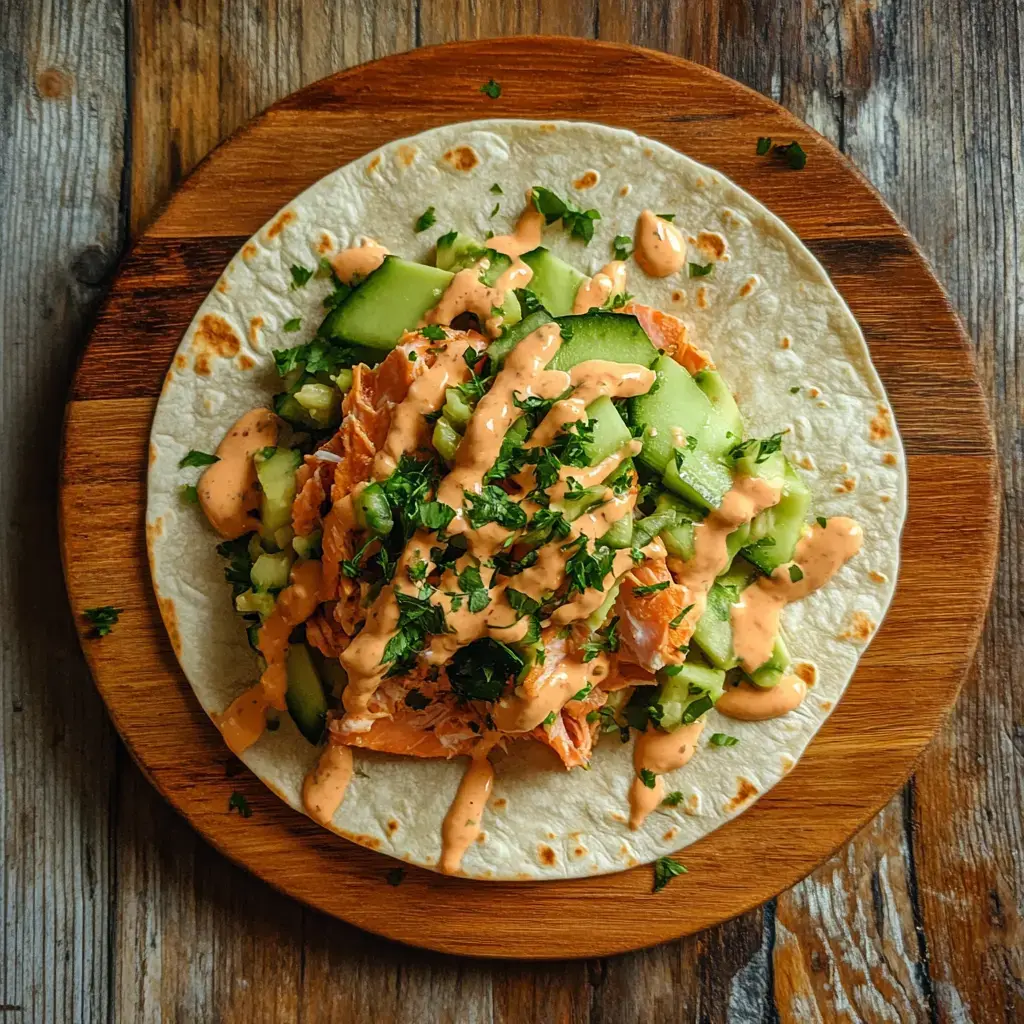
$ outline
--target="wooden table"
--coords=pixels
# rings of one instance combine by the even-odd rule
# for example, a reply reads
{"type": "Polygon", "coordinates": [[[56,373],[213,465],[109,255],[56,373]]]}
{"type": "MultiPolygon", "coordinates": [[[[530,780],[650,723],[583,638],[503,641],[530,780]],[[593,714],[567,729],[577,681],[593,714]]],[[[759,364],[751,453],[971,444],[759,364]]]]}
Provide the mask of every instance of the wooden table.
{"type": "MultiPolygon", "coordinates": [[[[0,931],[0,1019],[23,1021],[499,1021],[1024,1020],[1024,872],[1021,783],[1024,748],[1024,647],[1020,618],[1022,490],[1020,337],[1024,323],[1019,226],[1024,215],[1021,62],[1024,9],[1012,0],[845,0],[796,3],[649,0],[486,5],[455,0],[233,1],[102,0],[66,5],[0,0],[0,220],[0,415],[7,458],[0,474],[0,742],[4,930],[0,931]],[[993,405],[1006,491],[1004,557],[987,628],[958,709],[903,792],[863,832],[802,884],[764,908],[707,933],[630,956],[584,962],[523,965],[453,960],[391,945],[304,909],[236,869],[203,844],[156,796],[121,749],[84,668],[65,605],[55,540],[55,458],[64,393],[88,320],[124,248],[191,167],[225,135],[276,98],[333,70],[397,50],[456,38],[541,31],[643,43],[710,64],[783,102],[848,153],[888,199],[928,253],[965,319],[993,405]]],[[[893,703],[878,714],[906,713],[893,680],[893,703]]]]}

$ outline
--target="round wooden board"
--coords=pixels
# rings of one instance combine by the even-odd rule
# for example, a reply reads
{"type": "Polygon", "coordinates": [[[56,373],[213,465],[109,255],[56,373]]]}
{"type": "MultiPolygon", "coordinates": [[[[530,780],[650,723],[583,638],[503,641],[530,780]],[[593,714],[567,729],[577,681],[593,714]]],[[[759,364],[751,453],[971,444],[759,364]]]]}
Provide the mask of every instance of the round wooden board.
{"type": "Polygon", "coordinates": [[[446,952],[496,957],[548,958],[602,955],[638,948],[706,928],[761,903],[801,879],[889,800],[952,705],[973,652],[991,588],[998,528],[998,483],[991,429],[964,332],[920,251],[873,189],[840,153],[784,109],[737,83],[684,60],[641,49],[560,38],[522,38],[442,46],[388,58],[322,80],[284,99],[223,144],[191,176],[125,260],[97,322],[73,385],[66,417],[61,483],[62,549],[69,590],[96,683],[129,750],[158,790],[218,849],[265,880],[309,904],[381,935],[446,952]],[[148,432],[168,363],[192,315],[233,254],[275,211],[324,174],[387,142],[443,124],[492,116],[594,120],[650,136],[720,170],[786,220],[825,266],[863,328],[896,414],[908,457],[910,503],[897,596],[842,701],[794,771],[743,815],[684,851],[689,876],[652,896],[650,867],[578,881],[504,884],[464,881],[409,867],[399,888],[385,883],[395,861],[337,838],[295,812],[237,768],[178,667],[151,588],[143,533],[148,432]],[[809,157],[802,173],[754,154],[758,136],[799,140],[809,157]],[[91,640],[81,611],[107,603],[126,609],[113,634],[91,640]],[[254,808],[250,819],[226,812],[230,793],[242,789],[254,808]],[[478,91],[492,77],[503,85],[498,101],[478,91]]]}

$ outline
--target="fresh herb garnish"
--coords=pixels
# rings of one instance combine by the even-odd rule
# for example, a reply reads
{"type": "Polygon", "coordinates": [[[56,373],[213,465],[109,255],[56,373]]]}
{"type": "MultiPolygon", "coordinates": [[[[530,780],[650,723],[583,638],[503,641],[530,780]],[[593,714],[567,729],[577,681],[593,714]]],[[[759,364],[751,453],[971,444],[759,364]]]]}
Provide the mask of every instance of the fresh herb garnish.
{"type": "Polygon", "coordinates": [[[516,503],[510,499],[506,492],[496,485],[491,484],[484,486],[480,494],[476,495],[468,493],[465,496],[468,507],[467,516],[472,528],[479,528],[494,521],[507,529],[518,529],[526,526],[527,518],[525,511],[516,503]]]}
{"type": "Polygon", "coordinates": [[[245,795],[238,791],[234,791],[230,796],[228,803],[228,814],[235,809],[242,818],[249,818],[252,814],[252,809],[245,795]]]}
{"type": "Polygon", "coordinates": [[[641,768],[638,773],[638,776],[641,780],[644,786],[650,789],[654,789],[656,785],[656,776],[654,772],[646,768],[641,768]]]}
{"type": "Polygon", "coordinates": [[[386,881],[389,886],[398,887],[402,882],[405,875],[405,869],[398,867],[389,870],[386,875],[386,881]]]}
{"type": "Polygon", "coordinates": [[[414,710],[423,710],[431,704],[431,699],[423,694],[419,689],[413,688],[408,691],[405,697],[405,704],[410,708],[414,710]]]}
{"type": "Polygon", "coordinates": [[[707,276],[713,272],[715,264],[711,263],[703,265],[697,263],[689,262],[688,265],[689,278],[695,278],[707,276]]]}
{"type": "Polygon", "coordinates": [[[572,696],[571,700],[581,701],[585,699],[593,689],[593,685],[588,682],[585,686],[578,691],[572,696]]]}
{"type": "Polygon", "coordinates": [[[506,598],[509,604],[517,614],[519,618],[525,615],[533,615],[537,613],[541,607],[541,603],[523,592],[510,588],[506,588],[504,592],[506,598]]]}
{"type": "Polygon", "coordinates": [[[445,248],[453,244],[458,234],[457,230],[453,229],[438,238],[435,244],[438,249],[445,248]]]}
{"type": "Polygon", "coordinates": [[[544,718],[543,724],[549,726],[555,723],[557,717],[556,712],[552,711],[544,718]]]}
{"type": "Polygon", "coordinates": [[[589,244],[593,236],[595,221],[601,219],[601,214],[595,209],[582,210],[570,202],[562,199],[550,190],[540,186],[532,186],[532,200],[536,209],[543,214],[548,225],[562,219],[563,226],[572,237],[581,239],[585,244],[589,244]]]}
{"type": "Polygon", "coordinates": [[[427,325],[418,329],[418,333],[424,338],[431,341],[444,341],[446,338],[446,333],[443,328],[437,325],[427,325]]]}
{"type": "Polygon", "coordinates": [[[388,675],[399,674],[411,667],[416,655],[424,648],[428,636],[449,632],[443,609],[430,601],[431,588],[423,588],[417,596],[396,591],[394,595],[399,608],[399,620],[397,630],[386,645],[380,664],[394,664],[388,675]]]}
{"type": "Polygon", "coordinates": [[[672,791],[663,799],[662,804],[663,806],[672,807],[678,806],[684,799],[684,794],[680,791],[672,791]]]}
{"type": "Polygon", "coordinates": [[[97,638],[107,636],[119,620],[119,615],[125,609],[112,606],[101,606],[83,610],[83,615],[92,627],[92,635],[97,638]]]}
{"type": "Polygon", "coordinates": [[[468,610],[473,614],[477,614],[489,605],[490,597],[487,589],[483,583],[479,569],[473,566],[467,566],[458,576],[459,589],[468,597],[468,610]]]}
{"type": "Polygon", "coordinates": [[[791,169],[797,170],[801,170],[805,167],[806,161],[806,154],[797,141],[793,141],[787,145],[775,145],[772,151],[774,155],[785,159],[791,169]]]}
{"type": "Polygon", "coordinates": [[[219,456],[192,449],[179,461],[178,468],[187,468],[204,467],[219,462],[219,456]]]}
{"type": "Polygon", "coordinates": [[[421,503],[417,511],[419,520],[426,529],[433,531],[444,531],[455,516],[455,509],[442,502],[433,500],[421,503]]]}
{"type": "Polygon", "coordinates": [[[419,233],[428,229],[436,223],[435,206],[430,206],[417,218],[414,228],[415,232],[419,233]]]}
{"type": "Polygon", "coordinates": [[[252,587],[250,574],[253,563],[249,550],[250,533],[236,539],[222,542],[216,546],[216,550],[219,555],[228,560],[228,565],[225,569],[225,578],[232,586],[232,596],[236,597],[252,587]]]}
{"type": "Polygon", "coordinates": [[[633,251],[632,240],[629,236],[623,235],[617,235],[613,240],[612,245],[614,258],[620,261],[624,261],[629,258],[633,251]]]}
{"type": "Polygon", "coordinates": [[[756,148],[757,155],[762,156],[767,154],[771,147],[772,141],[771,137],[758,137],[756,148]]]}
{"type": "Polygon", "coordinates": [[[664,590],[670,585],[671,580],[667,580],[655,584],[647,585],[634,586],[632,593],[637,597],[643,598],[664,590]]]}
{"type": "Polygon", "coordinates": [[[315,271],[300,265],[293,265],[289,268],[292,280],[291,285],[291,289],[296,289],[304,286],[310,280],[315,271]]]}
{"type": "Polygon", "coordinates": [[[793,395],[797,394],[801,391],[801,387],[799,385],[795,386],[791,386],[789,389],[789,393],[793,395]]]}
{"type": "Polygon", "coordinates": [[[300,330],[302,322],[302,317],[293,317],[286,321],[282,326],[282,330],[287,333],[294,333],[300,330]]]}
{"type": "Polygon", "coordinates": [[[789,566],[789,574],[791,582],[795,583],[801,581],[804,577],[804,573],[801,568],[796,564],[794,563],[789,566]]]}
{"type": "Polygon", "coordinates": [[[422,582],[426,577],[428,573],[428,564],[423,558],[417,558],[415,561],[411,562],[407,569],[407,573],[408,577],[411,582],[422,582]]]}
{"type": "Polygon", "coordinates": [[[326,373],[330,375],[336,374],[339,369],[348,369],[361,361],[363,357],[350,345],[344,342],[334,342],[324,338],[316,337],[309,343],[286,349],[273,350],[273,356],[278,374],[283,378],[293,371],[298,369],[310,374],[326,373]]]}
{"type": "Polygon", "coordinates": [[[740,742],[738,738],[724,733],[714,733],[710,738],[710,745],[717,747],[731,747],[736,745],[740,742]]]}
{"type": "Polygon", "coordinates": [[[504,195],[503,190],[499,183],[495,183],[489,188],[490,193],[497,195],[504,195]]]}
{"type": "Polygon", "coordinates": [[[580,647],[583,662],[588,663],[593,660],[600,654],[605,652],[614,653],[618,651],[620,642],[618,632],[619,619],[617,615],[602,629],[594,632],[589,640],[583,643],[580,647]]]}
{"type": "Polygon", "coordinates": [[[661,213],[656,215],[658,219],[663,220],[669,222],[674,222],[676,215],[675,213],[661,213]]]}
{"type": "Polygon", "coordinates": [[[679,627],[689,612],[693,609],[694,605],[690,604],[681,610],[669,623],[671,629],[675,629],[679,627]]]}
{"type": "Polygon", "coordinates": [[[827,519],[819,515],[816,519],[817,524],[823,529],[827,527],[827,519]]]}
{"type": "Polygon", "coordinates": [[[714,701],[709,694],[705,694],[692,702],[683,710],[682,721],[683,724],[692,724],[702,715],[714,706],[714,701]]]}
{"type": "Polygon", "coordinates": [[[339,567],[343,575],[351,579],[355,579],[359,577],[362,569],[362,559],[370,545],[378,538],[371,536],[357,550],[351,558],[340,560],[339,567]]]}
{"type": "Polygon", "coordinates": [[[501,84],[491,78],[488,82],[480,87],[479,91],[485,95],[492,99],[496,99],[500,97],[502,90],[501,84]]]}
{"type": "Polygon", "coordinates": [[[490,638],[473,642],[457,651],[452,657],[447,669],[447,676],[455,694],[465,700],[495,701],[500,697],[507,683],[521,672],[524,664],[523,659],[509,646],[490,638]]]}
{"type": "Polygon", "coordinates": [[[593,553],[589,552],[585,536],[580,537],[583,542],[566,562],[566,575],[569,581],[567,597],[576,592],[582,593],[588,589],[604,590],[604,580],[611,571],[615,553],[606,546],[596,547],[593,553]]]}
{"type": "Polygon", "coordinates": [[[493,219],[494,216],[499,212],[500,208],[500,202],[496,202],[489,215],[489,219],[493,219]]]}
{"type": "Polygon", "coordinates": [[[782,431],[776,433],[765,439],[750,439],[732,448],[729,453],[730,457],[734,460],[753,454],[756,448],[755,464],[762,464],[773,454],[781,450],[782,440],[786,432],[782,431]]]}
{"type": "Polygon", "coordinates": [[[196,485],[182,485],[179,489],[179,496],[181,501],[187,505],[197,505],[199,502],[198,491],[196,485]]]}
{"type": "Polygon", "coordinates": [[[653,892],[659,892],[675,877],[688,871],[681,863],[667,857],[661,857],[654,863],[654,875],[653,892]]]}
{"type": "Polygon", "coordinates": [[[601,310],[612,311],[623,307],[632,301],[633,297],[632,293],[622,292],[609,297],[600,307],[601,310]]]}

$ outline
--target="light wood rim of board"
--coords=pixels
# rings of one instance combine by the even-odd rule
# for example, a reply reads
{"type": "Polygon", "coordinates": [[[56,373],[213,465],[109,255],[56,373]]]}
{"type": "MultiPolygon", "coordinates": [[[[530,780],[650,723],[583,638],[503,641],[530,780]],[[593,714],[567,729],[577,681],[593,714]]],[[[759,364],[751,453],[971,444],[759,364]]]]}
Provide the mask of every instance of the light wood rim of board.
{"type": "Polygon", "coordinates": [[[459,954],[540,958],[604,956],[695,932],[756,906],[804,877],[891,798],[954,702],[976,644],[991,588],[998,530],[998,481],[991,428],[963,330],[923,256],[875,191],[842,155],[783,108],[731,80],[684,60],[642,49],[566,38],[523,37],[439,46],[387,58],[326,78],[284,99],[230,138],[201,164],[127,256],[100,313],[74,382],[66,414],[61,476],[61,548],[71,599],[95,682],[129,751],[162,795],[223,853],[288,894],[361,927],[408,943],[459,954]],[[384,881],[395,861],[324,832],[244,774],[229,776],[230,757],[178,668],[149,580],[143,523],[149,423],[171,355],[195,310],[241,242],[305,187],[335,167],[390,141],[443,123],[502,116],[601,121],[659,139],[722,171],[785,219],[823,262],[862,325],[896,413],[908,455],[910,504],[897,597],[843,700],[793,772],[741,816],[684,851],[690,875],[653,896],[649,866],[595,879],[534,883],[472,883],[409,867],[398,888],[384,881]],[[754,153],[757,136],[802,143],[809,161],[800,173],[754,153]],[[88,638],[82,610],[107,603],[126,608],[117,629],[102,641],[88,638]],[[244,790],[255,811],[248,820],[226,811],[234,789],[244,790]],[[502,99],[489,100],[478,87],[492,77],[503,85],[502,99]]]}

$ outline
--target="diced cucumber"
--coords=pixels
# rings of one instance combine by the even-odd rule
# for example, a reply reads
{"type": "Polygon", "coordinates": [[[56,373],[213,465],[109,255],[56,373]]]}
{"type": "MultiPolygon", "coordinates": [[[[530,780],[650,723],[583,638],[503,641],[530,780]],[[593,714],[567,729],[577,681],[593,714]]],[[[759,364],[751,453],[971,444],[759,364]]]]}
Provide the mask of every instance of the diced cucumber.
{"type": "Polygon", "coordinates": [[[686,561],[694,557],[693,522],[684,522],[676,526],[663,530],[659,536],[665,545],[668,554],[686,561]]]}
{"type": "Polygon", "coordinates": [[[324,429],[339,424],[341,419],[341,393],[337,387],[326,385],[312,380],[299,388],[293,396],[295,401],[305,409],[308,418],[317,428],[324,429]]]}
{"type": "Polygon", "coordinates": [[[750,536],[750,524],[746,523],[728,535],[726,542],[727,553],[731,564],[737,553],[748,543],[750,536]]]}
{"type": "Polygon", "coordinates": [[[576,295],[580,286],[586,279],[584,274],[552,254],[546,247],[540,247],[523,255],[522,259],[533,270],[533,276],[528,286],[547,311],[553,316],[564,316],[572,314],[576,295]]]}
{"type": "Polygon", "coordinates": [[[756,685],[763,688],[769,688],[778,684],[788,671],[790,664],[790,659],[781,635],[776,635],[771,658],[750,675],[751,681],[756,685]]]}
{"type": "Polygon", "coordinates": [[[586,488],[572,497],[567,497],[552,503],[552,507],[561,511],[565,519],[573,521],[595,506],[603,502],[606,487],[602,484],[586,488]]]}
{"type": "Polygon", "coordinates": [[[711,510],[719,508],[725,495],[732,486],[732,476],[728,468],[719,460],[698,448],[691,450],[677,449],[664,471],[662,479],[665,486],[686,499],[711,510]]]}
{"type": "Polygon", "coordinates": [[[708,425],[712,412],[711,403],[686,370],[668,356],[659,356],[651,367],[658,375],[658,382],[651,391],[631,400],[632,422],[644,425],[643,448],[639,458],[649,467],[659,473],[664,472],[671,459],[673,450],[680,445],[680,435],[696,437],[699,446],[704,443],[708,435],[708,425]]]}
{"type": "Polygon", "coordinates": [[[297,536],[292,539],[291,544],[292,548],[298,557],[304,559],[319,557],[322,552],[322,531],[315,530],[307,536],[303,537],[297,536]]]}
{"type": "Polygon", "coordinates": [[[343,394],[347,393],[351,388],[353,381],[353,370],[343,368],[338,370],[332,378],[339,391],[343,394]]]}
{"type": "Polygon", "coordinates": [[[283,589],[288,583],[293,556],[289,550],[270,554],[261,554],[254,563],[250,571],[250,577],[253,587],[259,592],[283,589]]]}
{"type": "Polygon", "coordinates": [[[468,424],[473,412],[473,408],[457,388],[449,387],[446,391],[446,398],[443,410],[444,417],[449,421],[450,425],[458,431],[463,432],[468,424]]]}
{"type": "Polygon", "coordinates": [[[451,424],[446,416],[442,416],[436,421],[432,437],[432,444],[435,449],[447,463],[454,463],[458,446],[462,440],[462,436],[451,424]]]}
{"type": "Polygon", "coordinates": [[[454,272],[469,266],[478,260],[485,252],[485,247],[476,239],[457,231],[454,237],[449,240],[447,235],[437,241],[435,265],[444,270],[454,272]]]}
{"type": "Polygon", "coordinates": [[[506,326],[501,336],[490,345],[487,351],[492,373],[496,372],[512,349],[523,339],[543,325],[552,321],[552,317],[543,309],[532,313],[514,325],[506,326]]]}
{"type": "Polygon", "coordinates": [[[321,741],[326,723],[327,704],[322,684],[306,644],[289,644],[287,656],[287,678],[286,705],[298,729],[309,742],[315,745],[321,741]]]}
{"type": "Polygon", "coordinates": [[[756,461],[758,449],[755,447],[752,453],[745,454],[734,461],[737,476],[744,475],[758,477],[769,481],[781,487],[785,483],[786,475],[786,456],[780,451],[774,452],[760,463],[756,461]]]}
{"type": "Polygon", "coordinates": [[[620,591],[621,583],[617,581],[606,590],[606,595],[600,607],[586,618],[586,622],[592,631],[603,627],[611,612],[620,591]]]}
{"type": "Polygon", "coordinates": [[[235,598],[235,609],[241,614],[259,614],[261,621],[265,620],[273,612],[276,602],[276,596],[266,591],[247,590],[235,598]]]}
{"type": "Polygon", "coordinates": [[[295,474],[302,463],[301,453],[295,449],[283,448],[266,448],[254,454],[254,462],[262,493],[260,534],[263,543],[276,547],[275,533],[282,527],[290,525],[292,504],[296,494],[295,474]]]}
{"type": "Polygon", "coordinates": [[[733,648],[733,634],[731,622],[731,606],[738,600],[741,593],[749,584],[755,574],[753,568],[740,559],[728,572],[721,575],[709,591],[705,610],[694,630],[693,640],[716,667],[728,670],[738,664],[733,648]]]}
{"type": "Polygon", "coordinates": [[[370,483],[359,492],[354,501],[354,508],[358,525],[363,529],[368,530],[379,537],[387,536],[393,528],[394,524],[391,508],[383,489],[378,483],[370,483]]]}
{"type": "Polygon", "coordinates": [[[630,431],[609,396],[601,396],[589,405],[586,410],[589,423],[593,426],[592,440],[583,445],[591,465],[596,465],[609,456],[623,448],[632,438],[630,431]]]}
{"type": "Polygon", "coordinates": [[[725,675],[724,671],[687,662],[678,666],[673,666],[670,674],[663,669],[658,675],[663,679],[657,700],[662,708],[661,728],[666,731],[673,731],[682,725],[691,723],[712,707],[723,692],[725,675]]]}
{"type": "Polygon", "coordinates": [[[721,375],[716,370],[706,369],[698,372],[694,377],[694,381],[711,402],[713,414],[709,419],[706,443],[709,450],[722,453],[740,442],[743,435],[743,424],[742,417],[730,390],[721,375]]]}
{"type": "Polygon", "coordinates": [[[768,574],[792,559],[797,544],[802,534],[810,503],[810,491],[787,460],[785,468],[782,496],[777,504],[764,510],[752,521],[750,537],[752,542],[742,549],[745,557],[764,573],[768,574]]]}
{"type": "Polygon", "coordinates": [[[615,521],[600,539],[603,543],[612,548],[620,549],[631,547],[634,529],[632,512],[615,521]]]}
{"type": "MultiPolygon", "coordinates": [[[[657,351],[634,315],[599,311],[593,311],[582,315],[561,317],[556,320],[563,332],[563,343],[549,365],[551,369],[568,370],[579,363],[591,360],[603,360],[651,367],[658,357],[657,351]]],[[[702,392],[694,388],[704,401],[702,392]]]]}
{"type": "Polygon", "coordinates": [[[643,518],[635,520],[631,540],[631,546],[643,548],[662,532],[671,530],[678,526],[680,521],[678,514],[674,510],[666,508],[643,518]]]}

